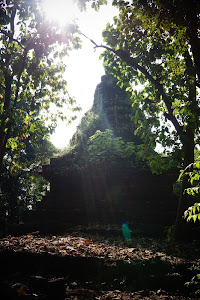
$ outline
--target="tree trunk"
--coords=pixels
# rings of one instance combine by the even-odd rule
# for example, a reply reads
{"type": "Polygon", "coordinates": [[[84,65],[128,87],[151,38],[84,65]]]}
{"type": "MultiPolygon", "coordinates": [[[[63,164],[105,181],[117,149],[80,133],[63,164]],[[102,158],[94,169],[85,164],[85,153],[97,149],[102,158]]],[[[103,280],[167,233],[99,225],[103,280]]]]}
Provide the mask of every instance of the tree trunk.
{"type": "MultiPolygon", "coordinates": [[[[184,241],[189,240],[192,238],[192,223],[187,223],[187,222],[184,218],[184,213],[188,208],[190,206],[193,204],[193,200],[192,196],[185,193],[185,189],[189,188],[191,186],[189,180],[189,175],[188,177],[187,175],[183,177],[181,190],[181,194],[180,194],[178,207],[175,225],[174,237],[176,240],[180,240],[184,241]]],[[[184,152],[184,168],[185,168],[190,164],[194,162],[194,136],[192,133],[184,136],[183,140],[184,152]]]]}
{"type": "Polygon", "coordinates": [[[1,175],[3,163],[3,159],[6,151],[6,146],[9,136],[10,138],[11,129],[11,125],[9,125],[8,129],[7,127],[7,132],[4,132],[0,127],[0,175],[1,175]]]}
{"type": "Polygon", "coordinates": [[[5,142],[6,138],[6,133],[1,131],[0,129],[0,175],[2,171],[3,160],[5,153],[5,144],[6,146],[5,142]]]}
{"type": "Polygon", "coordinates": [[[189,40],[191,47],[192,52],[194,60],[194,64],[195,66],[198,79],[198,83],[200,84],[200,48],[199,29],[198,10],[196,7],[197,5],[194,0],[189,0],[191,1],[186,2],[186,14],[187,28],[186,32],[189,38],[189,40]]]}

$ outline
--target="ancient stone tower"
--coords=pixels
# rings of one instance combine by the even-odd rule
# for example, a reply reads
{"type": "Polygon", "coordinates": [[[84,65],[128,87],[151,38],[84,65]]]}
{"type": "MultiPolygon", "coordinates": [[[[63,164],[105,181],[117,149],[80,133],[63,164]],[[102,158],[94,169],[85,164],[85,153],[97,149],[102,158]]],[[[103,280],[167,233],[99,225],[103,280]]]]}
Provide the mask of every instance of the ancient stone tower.
{"type": "Polygon", "coordinates": [[[90,136],[94,135],[97,130],[103,132],[108,129],[112,130],[113,138],[117,137],[121,137],[124,142],[131,142],[135,145],[142,145],[142,140],[140,136],[133,135],[136,128],[134,121],[135,113],[131,105],[130,95],[124,89],[120,89],[115,78],[110,75],[103,75],[101,81],[95,91],[93,108],[86,113],[76,131],[71,141],[70,146],[66,153],[60,157],[52,158],[50,165],[43,166],[41,175],[50,182],[51,189],[39,206],[34,215],[35,222],[41,225],[58,227],[67,223],[86,224],[94,222],[112,223],[131,222],[142,222],[146,224],[158,223],[164,226],[170,224],[174,221],[177,203],[172,190],[172,184],[174,180],[174,175],[169,173],[164,175],[153,175],[143,159],[139,160],[133,155],[128,161],[125,157],[114,163],[111,160],[107,168],[102,164],[90,163],[87,149],[88,141],[90,136]]]}

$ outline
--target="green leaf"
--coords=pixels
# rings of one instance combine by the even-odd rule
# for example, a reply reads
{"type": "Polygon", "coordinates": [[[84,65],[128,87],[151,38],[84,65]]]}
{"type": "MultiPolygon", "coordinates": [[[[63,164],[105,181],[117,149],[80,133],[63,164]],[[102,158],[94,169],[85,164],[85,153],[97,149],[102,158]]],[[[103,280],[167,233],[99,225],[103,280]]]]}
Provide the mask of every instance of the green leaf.
{"type": "Polygon", "coordinates": [[[195,163],[197,168],[200,169],[200,161],[196,161],[196,163],[195,163]]]}

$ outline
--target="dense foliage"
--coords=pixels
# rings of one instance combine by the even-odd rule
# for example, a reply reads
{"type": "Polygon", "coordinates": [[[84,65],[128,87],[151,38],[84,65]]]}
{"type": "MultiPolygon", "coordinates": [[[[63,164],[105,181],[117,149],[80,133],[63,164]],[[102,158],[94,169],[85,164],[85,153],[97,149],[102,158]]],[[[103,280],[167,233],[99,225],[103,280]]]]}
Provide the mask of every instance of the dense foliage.
{"type": "Polygon", "coordinates": [[[48,184],[38,173],[42,164],[48,163],[51,156],[55,155],[57,151],[55,147],[48,141],[41,139],[34,143],[33,144],[29,138],[25,141],[24,149],[18,158],[15,158],[11,150],[7,152],[5,157],[0,180],[0,216],[1,230],[5,231],[7,223],[19,223],[22,219],[24,211],[28,209],[34,209],[36,206],[38,201],[41,201],[47,190],[48,184]]]}
{"type": "Polygon", "coordinates": [[[67,93],[66,86],[66,82],[63,78],[62,74],[65,70],[65,66],[62,61],[63,56],[67,54],[69,50],[80,46],[79,39],[76,35],[76,25],[67,25],[61,30],[57,24],[48,21],[45,17],[41,8],[42,1],[34,0],[24,0],[16,1],[9,0],[0,2],[0,39],[1,43],[0,56],[0,117],[1,121],[0,126],[0,168],[2,165],[2,161],[8,149],[12,148],[16,157],[24,146],[24,140],[28,138],[33,141],[37,141],[44,136],[54,128],[57,119],[61,114],[58,109],[56,115],[52,115],[50,111],[51,104],[59,108],[64,104],[72,105],[74,101],[67,93]],[[44,122],[50,119],[50,124],[48,128],[44,126],[44,122]]]}
{"type": "Polygon", "coordinates": [[[48,140],[50,134],[55,127],[58,118],[65,119],[60,109],[64,104],[66,109],[69,109],[68,121],[75,116],[71,112],[77,110],[74,99],[69,96],[63,76],[66,67],[63,62],[63,58],[71,49],[80,47],[80,41],[77,35],[77,28],[75,24],[67,24],[61,29],[58,24],[48,21],[42,8],[43,1],[35,0],[21,0],[17,1],[7,0],[0,2],[0,40],[1,44],[0,55],[0,174],[0,222],[4,223],[20,221],[23,211],[31,207],[35,207],[36,203],[43,197],[47,184],[38,174],[39,164],[47,162],[48,158],[57,151],[48,140]]]}
{"type": "Polygon", "coordinates": [[[180,182],[182,180],[184,176],[188,177],[191,184],[191,186],[185,190],[185,194],[186,193],[192,196],[194,200],[194,204],[187,209],[184,213],[184,216],[187,221],[187,222],[192,221],[195,223],[197,220],[200,221],[200,205],[199,201],[200,201],[199,197],[200,187],[200,160],[199,151],[197,151],[197,154],[194,163],[189,165],[183,170],[181,170],[179,178],[180,182]]]}
{"type": "MultiPolygon", "coordinates": [[[[57,164],[65,169],[69,168],[69,170],[85,170],[94,168],[98,168],[106,170],[111,169],[116,166],[131,168],[148,168],[148,162],[146,159],[142,159],[142,153],[148,151],[154,159],[154,163],[159,159],[159,155],[153,151],[154,143],[149,143],[148,147],[143,143],[141,134],[133,135],[137,127],[135,123],[138,118],[145,120],[145,117],[140,110],[136,112],[132,109],[131,96],[124,88],[122,89],[117,85],[117,81],[112,75],[104,75],[101,82],[96,88],[93,107],[83,117],[70,143],[70,147],[66,151],[58,160],[62,161],[62,164],[57,164]]],[[[156,170],[156,165],[154,169],[156,170]]]]}
{"type": "MultiPolygon", "coordinates": [[[[103,55],[105,69],[116,77],[127,90],[132,91],[133,105],[144,112],[147,122],[141,122],[139,130],[145,133],[146,143],[149,144],[149,126],[156,137],[156,141],[162,144],[167,155],[170,151],[173,156],[181,158],[183,168],[194,162],[194,146],[199,143],[199,114],[200,110],[198,90],[199,84],[199,55],[200,51],[199,32],[200,21],[199,17],[200,5],[198,1],[173,1],[151,0],[119,1],[115,0],[113,4],[119,7],[119,16],[114,18],[114,25],[108,24],[106,29],[103,33],[106,46],[97,45],[94,41],[95,47],[104,47],[106,50],[103,55]],[[144,88],[134,89],[137,84],[142,84],[144,88]]],[[[193,201],[186,195],[182,195],[185,188],[189,187],[186,176],[182,182],[182,189],[176,223],[176,236],[185,238],[187,229],[182,219],[183,213],[193,201]]]]}

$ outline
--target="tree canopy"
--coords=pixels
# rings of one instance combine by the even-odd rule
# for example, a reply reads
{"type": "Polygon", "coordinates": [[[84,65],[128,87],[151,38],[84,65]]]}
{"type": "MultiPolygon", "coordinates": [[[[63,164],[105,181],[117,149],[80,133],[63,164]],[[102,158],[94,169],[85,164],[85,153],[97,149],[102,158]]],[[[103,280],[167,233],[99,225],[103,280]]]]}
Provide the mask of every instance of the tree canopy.
{"type": "MultiPolygon", "coordinates": [[[[180,158],[180,165],[184,168],[188,165],[194,162],[194,149],[196,144],[199,144],[199,117],[200,113],[199,100],[199,65],[200,41],[199,37],[200,15],[200,5],[198,1],[171,1],[153,0],[117,1],[117,0],[112,3],[119,7],[119,17],[114,17],[114,25],[108,24],[103,34],[106,46],[98,45],[93,41],[94,47],[104,47],[106,50],[102,56],[103,57],[105,70],[117,77],[120,82],[121,86],[125,86],[127,90],[132,91],[133,105],[144,112],[147,121],[140,124],[139,130],[145,132],[149,125],[152,131],[155,135],[155,140],[163,145],[166,153],[172,153],[172,155],[180,158]],[[142,84],[142,88],[136,89],[137,84],[142,84]]],[[[184,232],[183,228],[182,215],[191,202],[190,198],[185,195],[181,197],[179,206],[177,224],[177,235],[184,232]]],[[[189,187],[186,176],[182,184],[182,193],[185,188],[189,187]]],[[[148,134],[145,134],[147,144],[148,142],[148,134]]]]}
{"type": "Polygon", "coordinates": [[[22,0],[16,1],[9,0],[0,2],[0,38],[1,42],[0,57],[0,117],[1,121],[0,126],[0,167],[7,148],[12,148],[16,155],[23,148],[24,140],[29,137],[33,140],[37,140],[42,136],[44,136],[54,128],[58,116],[62,116],[58,110],[57,115],[51,115],[50,111],[51,103],[59,108],[64,104],[72,105],[75,101],[68,95],[66,87],[66,82],[63,78],[63,74],[65,67],[62,58],[73,48],[78,48],[80,45],[79,39],[76,33],[77,29],[74,24],[69,24],[61,29],[56,23],[50,22],[46,19],[41,8],[42,1],[36,0],[22,0]],[[50,116],[51,120],[49,128],[45,127],[44,123],[50,116]]]}
{"type": "Polygon", "coordinates": [[[37,176],[42,164],[48,163],[50,157],[56,154],[58,150],[47,140],[44,140],[42,137],[36,141],[33,142],[29,136],[24,142],[23,152],[22,150],[17,158],[11,149],[8,149],[5,157],[4,158],[4,162],[0,179],[0,221],[1,225],[0,236],[5,228],[7,223],[17,223],[22,220],[24,211],[30,209],[35,209],[38,201],[41,201],[47,189],[48,184],[41,176],[37,176]]]}

